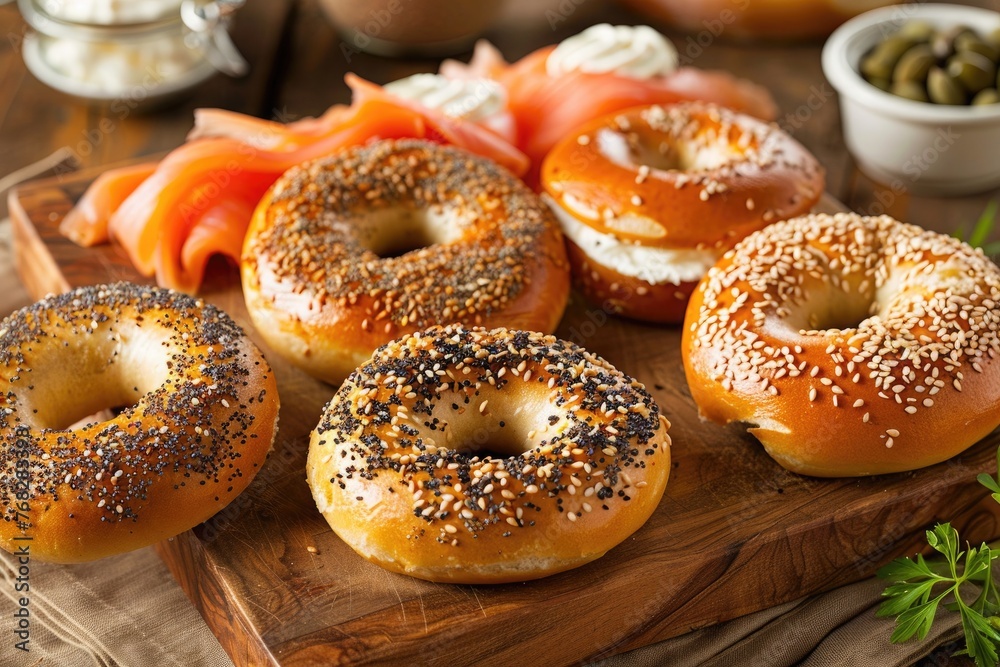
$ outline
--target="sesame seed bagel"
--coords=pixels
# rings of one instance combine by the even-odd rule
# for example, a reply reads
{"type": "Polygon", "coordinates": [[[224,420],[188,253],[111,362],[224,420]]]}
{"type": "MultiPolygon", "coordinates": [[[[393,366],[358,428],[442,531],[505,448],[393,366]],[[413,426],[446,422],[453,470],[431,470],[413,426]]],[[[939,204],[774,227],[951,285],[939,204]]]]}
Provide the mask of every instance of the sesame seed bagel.
{"type": "Polygon", "coordinates": [[[292,168],[276,182],[257,207],[245,241],[242,262],[242,281],[247,305],[254,323],[271,346],[307,372],[330,383],[338,383],[382,345],[406,333],[449,322],[488,326],[504,326],[551,332],[562,317],[569,291],[569,271],[561,234],[552,214],[524,184],[497,164],[458,149],[417,140],[375,142],[292,168]]]}
{"type": "Polygon", "coordinates": [[[642,385],[576,345],[534,332],[464,328],[454,325],[409,335],[382,347],[341,386],[312,435],[307,466],[308,480],[318,507],[336,533],[362,556],[390,570],[426,580],[461,583],[499,583],[533,579],[576,567],[598,558],[638,529],[654,511],[665,489],[670,469],[669,425],[642,385]]]}
{"type": "Polygon", "coordinates": [[[722,258],[695,290],[688,309],[683,338],[683,359],[689,386],[703,416],[718,422],[746,422],[770,455],[790,471],[822,477],[868,475],[916,469],[948,459],[978,441],[1000,424],[1000,338],[1000,269],[981,253],[958,241],[890,218],[840,214],[807,216],[779,223],[747,237],[722,258]]]}
{"type": "Polygon", "coordinates": [[[690,292],[723,252],[744,236],[775,221],[808,212],[824,191],[824,171],[812,155],[784,131],[743,114],[701,102],[666,106],[649,106],[607,116],[574,131],[548,153],[542,168],[542,185],[567,237],[575,284],[589,299],[631,318],[673,324],[682,321],[690,292]]]}
{"type": "Polygon", "coordinates": [[[140,548],[181,533],[221,510],[250,483],[272,446],[279,403],[274,378],[261,353],[226,314],[194,298],[157,288],[122,283],[84,288],[47,298],[0,321],[0,459],[3,519],[0,525],[0,546],[9,551],[28,545],[32,558],[54,562],[81,562],[140,548]],[[70,425],[106,408],[130,405],[113,418],[76,427],[70,425]]]}

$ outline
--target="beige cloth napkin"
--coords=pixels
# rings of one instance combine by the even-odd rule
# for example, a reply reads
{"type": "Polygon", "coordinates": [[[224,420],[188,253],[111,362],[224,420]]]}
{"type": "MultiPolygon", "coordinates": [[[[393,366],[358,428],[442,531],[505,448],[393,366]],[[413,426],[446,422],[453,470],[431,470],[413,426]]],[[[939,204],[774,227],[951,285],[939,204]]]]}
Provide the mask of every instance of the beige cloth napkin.
{"type": "Polygon", "coordinates": [[[0,616],[3,620],[0,635],[0,664],[13,666],[94,667],[131,666],[144,667],[231,667],[231,661],[151,548],[91,563],[63,566],[30,562],[27,593],[15,591],[18,564],[13,556],[0,552],[0,569],[3,597],[0,601],[0,616]],[[13,614],[19,608],[16,599],[27,596],[30,623],[28,653],[17,649],[13,614]]]}
{"type": "MultiPolygon", "coordinates": [[[[16,590],[19,565],[13,556],[0,551],[0,666],[122,667],[230,667],[232,661],[151,548],[95,562],[66,566],[30,562],[27,593],[16,590]],[[17,612],[20,597],[27,597],[30,622],[29,652],[16,649],[17,612]]],[[[675,667],[748,665],[774,667],[789,665],[863,667],[908,666],[959,635],[958,615],[942,613],[931,635],[923,642],[890,645],[891,621],[874,617],[884,583],[870,579],[829,592],[782,605],[599,662],[602,667],[648,667],[666,665],[675,667]]],[[[13,275],[10,224],[0,220],[0,274],[9,285],[13,275]]],[[[40,170],[21,170],[36,175],[40,170]]]]}

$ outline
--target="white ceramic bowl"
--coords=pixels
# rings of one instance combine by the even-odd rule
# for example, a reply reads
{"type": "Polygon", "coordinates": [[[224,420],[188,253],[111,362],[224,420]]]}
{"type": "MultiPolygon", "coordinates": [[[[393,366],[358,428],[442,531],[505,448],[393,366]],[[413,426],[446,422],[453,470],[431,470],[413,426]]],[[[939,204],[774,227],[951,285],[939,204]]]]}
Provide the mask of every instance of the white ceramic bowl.
{"type": "Polygon", "coordinates": [[[1000,14],[980,8],[943,4],[913,4],[887,7],[863,14],[847,22],[833,33],[824,47],[822,61],[824,74],[840,95],[842,122],[847,147],[865,173],[897,190],[903,189],[918,194],[959,195],[985,191],[1000,185],[1000,105],[969,107],[937,105],[912,101],[889,94],[867,83],[859,73],[859,64],[863,55],[877,43],[910,20],[921,20],[943,29],[964,23],[983,34],[1000,26],[1000,14]]]}

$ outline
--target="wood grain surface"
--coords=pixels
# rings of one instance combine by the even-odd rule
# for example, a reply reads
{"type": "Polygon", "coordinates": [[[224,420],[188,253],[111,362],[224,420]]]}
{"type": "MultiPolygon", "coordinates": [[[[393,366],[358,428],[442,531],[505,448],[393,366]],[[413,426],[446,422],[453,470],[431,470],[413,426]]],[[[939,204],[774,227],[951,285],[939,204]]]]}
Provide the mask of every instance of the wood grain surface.
{"type": "MultiPolygon", "coordinates": [[[[435,584],[389,573],[357,556],[335,536],[315,508],[303,475],[308,436],[334,389],[300,373],[264,347],[278,378],[282,407],[276,448],[250,488],[210,522],[156,547],[237,665],[399,664],[405,662],[456,665],[483,662],[515,664],[532,655],[531,663],[569,664],[608,656],[871,575],[882,562],[917,549],[925,529],[938,520],[953,519],[968,540],[990,539],[1000,534],[1000,526],[974,480],[977,473],[991,469],[1000,435],[996,433],[952,461],[912,473],[861,479],[820,480],[787,473],[770,459],[756,441],[740,429],[700,422],[684,381],[677,329],[653,327],[618,319],[574,299],[557,334],[579,342],[645,383],[672,423],[674,470],[663,502],[645,527],[602,559],[573,571],[524,585],[474,586],[435,584]]],[[[81,249],[59,236],[56,225],[98,170],[23,186],[10,197],[20,275],[34,296],[79,285],[123,279],[140,280],[116,246],[81,249]]],[[[234,266],[214,265],[204,295],[250,329],[234,266]]]]}

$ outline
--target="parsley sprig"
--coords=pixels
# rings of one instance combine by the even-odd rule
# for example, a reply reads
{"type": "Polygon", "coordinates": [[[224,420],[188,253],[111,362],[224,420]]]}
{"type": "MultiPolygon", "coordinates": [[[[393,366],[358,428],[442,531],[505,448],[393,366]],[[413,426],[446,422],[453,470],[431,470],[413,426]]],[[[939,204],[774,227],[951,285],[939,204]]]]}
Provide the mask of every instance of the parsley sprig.
{"type": "MultiPolygon", "coordinates": [[[[890,639],[894,643],[904,642],[914,637],[923,640],[928,635],[940,605],[960,616],[967,647],[958,653],[971,656],[978,667],[1000,667],[1000,591],[993,575],[993,561],[1000,558],[1000,549],[993,549],[985,543],[962,552],[958,531],[948,523],[943,523],[926,532],[928,546],[943,556],[944,562],[928,563],[920,553],[913,559],[906,557],[897,559],[880,569],[876,575],[892,582],[881,594],[887,598],[880,606],[876,616],[896,618],[896,626],[890,639]]],[[[986,243],[997,224],[998,202],[994,200],[987,205],[966,239],[965,227],[958,229],[953,236],[975,247],[981,247],[986,255],[1000,254],[1000,242],[986,243]]],[[[997,477],[984,473],[977,476],[977,481],[991,491],[992,498],[1000,504],[1000,448],[997,449],[997,477]]]]}
{"type": "MultiPolygon", "coordinates": [[[[944,562],[927,562],[922,555],[897,559],[879,570],[877,576],[894,582],[883,591],[884,601],[876,614],[881,617],[896,617],[896,627],[890,638],[893,643],[903,642],[915,636],[921,640],[926,637],[932,626],[939,606],[960,614],[966,648],[959,653],[971,656],[978,667],[998,667],[998,650],[1000,646],[1000,593],[993,575],[992,562],[1000,557],[1000,549],[992,549],[986,544],[963,551],[957,530],[945,522],[926,533],[929,546],[944,557],[944,562]]],[[[978,482],[991,491],[993,499],[1000,503],[1000,447],[997,452],[998,473],[996,477],[983,473],[977,477],[978,482]]]]}

